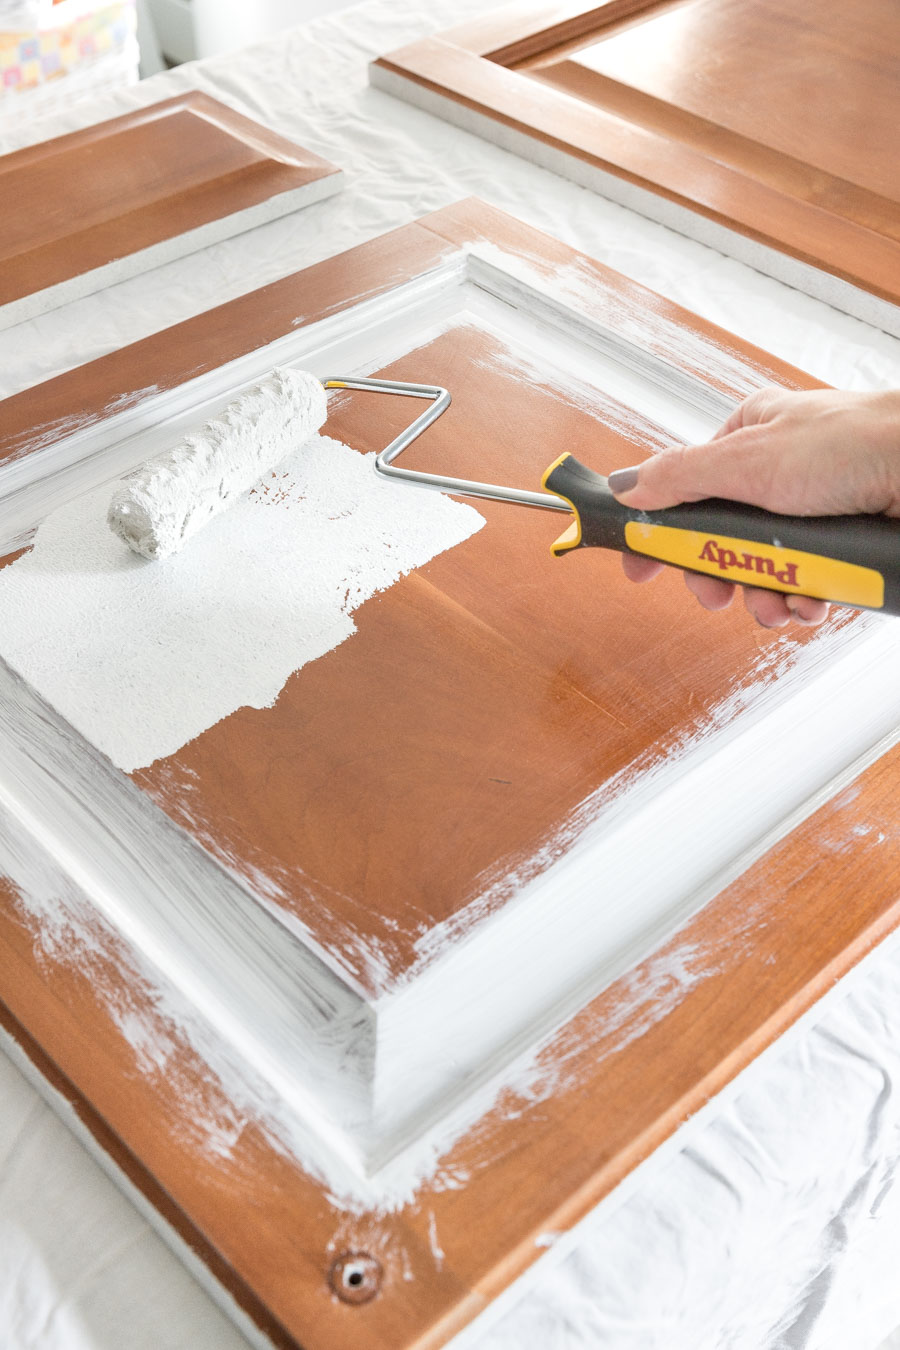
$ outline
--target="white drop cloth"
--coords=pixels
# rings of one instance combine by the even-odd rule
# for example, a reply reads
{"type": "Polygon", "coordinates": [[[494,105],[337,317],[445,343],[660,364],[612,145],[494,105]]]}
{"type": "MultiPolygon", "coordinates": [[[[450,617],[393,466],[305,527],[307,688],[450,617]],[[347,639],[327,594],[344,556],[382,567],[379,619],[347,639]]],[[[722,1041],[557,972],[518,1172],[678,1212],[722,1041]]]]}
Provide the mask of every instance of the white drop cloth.
{"type": "MultiPolygon", "coordinates": [[[[683,1149],[651,1159],[631,1188],[588,1219],[573,1253],[537,1272],[459,1342],[459,1350],[872,1350],[900,1319],[900,1039],[900,945],[894,941],[848,977],[837,998],[746,1073],[727,1103],[719,1103],[683,1149]]],[[[858,389],[900,385],[900,342],[366,86],[369,58],[485,9],[484,0],[371,0],[358,7],[246,51],[178,69],[38,124],[5,130],[0,150],[12,149],[193,87],[205,90],[343,166],[349,181],[343,194],[0,334],[0,395],[12,393],[469,194],[484,197],[833,384],[858,389]]],[[[0,1058],[0,1348],[6,1350],[236,1350],[245,1344],[12,1068],[0,1058]]]]}

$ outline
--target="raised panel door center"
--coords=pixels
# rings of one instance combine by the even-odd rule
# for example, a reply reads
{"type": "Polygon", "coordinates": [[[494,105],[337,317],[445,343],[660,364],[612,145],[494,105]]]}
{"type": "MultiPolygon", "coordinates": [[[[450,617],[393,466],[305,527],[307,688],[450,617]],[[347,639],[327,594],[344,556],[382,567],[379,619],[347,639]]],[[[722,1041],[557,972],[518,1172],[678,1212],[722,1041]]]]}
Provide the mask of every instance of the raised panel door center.
{"type": "MultiPolygon", "coordinates": [[[[813,5],[762,0],[691,0],[683,4],[652,6],[635,19],[612,27],[580,47],[539,57],[530,70],[533,75],[644,124],[672,131],[690,143],[705,144],[704,126],[708,132],[728,133],[896,202],[898,195],[895,137],[885,137],[884,128],[896,124],[900,8],[891,0],[861,0],[851,6],[828,0],[813,5]]],[[[727,160],[748,163],[753,150],[727,143],[727,160]]]]}

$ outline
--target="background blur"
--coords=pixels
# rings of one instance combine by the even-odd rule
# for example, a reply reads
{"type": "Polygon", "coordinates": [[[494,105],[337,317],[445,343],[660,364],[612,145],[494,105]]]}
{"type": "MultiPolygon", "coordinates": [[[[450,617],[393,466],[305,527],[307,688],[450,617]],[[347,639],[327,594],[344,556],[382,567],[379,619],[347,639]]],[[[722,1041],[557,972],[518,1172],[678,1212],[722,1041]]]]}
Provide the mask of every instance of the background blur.
{"type": "Polygon", "coordinates": [[[10,118],[34,118],[107,90],[135,82],[170,66],[244,46],[315,17],[346,8],[353,0],[115,0],[0,0],[0,124],[10,118]]]}

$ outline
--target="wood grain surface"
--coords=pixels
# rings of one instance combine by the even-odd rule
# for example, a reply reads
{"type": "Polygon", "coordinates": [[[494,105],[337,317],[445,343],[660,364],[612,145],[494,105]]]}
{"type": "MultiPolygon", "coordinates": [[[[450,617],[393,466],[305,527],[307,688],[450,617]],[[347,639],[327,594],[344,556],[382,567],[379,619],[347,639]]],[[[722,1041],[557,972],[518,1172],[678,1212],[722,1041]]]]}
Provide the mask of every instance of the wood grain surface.
{"type": "Polygon", "coordinates": [[[0,157],[0,197],[16,206],[0,216],[0,306],[42,291],[288,193],[295,193],[340,173],[335,166],[196,90],[0,157]]]}
{"type": "MultiPolygon", "coordinates": [[[[528,1086],[501,1094],[488,1114],[456,1143],[412,1200],[394,1213],[350,1212],[270,1132],[265,1121],[231,1101],[182,1033],[137,955],[59,880],[48,893],[88,915],[85,929],[49,926],[46,903],[9,881],[0,886],[0,983],[7,1030],[76,1112],[95,1145],[132,1179],[276,1344],[311,1350],[436,1350],[542,1253],[540,1234],[568,1229],[797,1018],[900,920],[900,840],[895,821],[900,751],[893,750],[764,855],[666,944],[590,1001],[538,1054],[528,1086]],[[352,1305],[337,1298],[329,1279],[333,1263],[349,1251],[376,1259],[383,1274],[373,1300],[352,1305]],[[167,1053],[155,1060],[122,1032],[123,1007],[167,1053]]],[[[238,712],[172,759],[168,784],[149,770],[142,783],[176,814],[178,772],[196,771],[219,830],[241,832],[326,876],[316,904],[337,906],[339,887],[354,887],[373,932],[399,873],[380,837],[385,832],[411,871],[436,857],[427,897],[408,889],[386,911],[402,924],[427,912],[449,913],[496,842],[511,856],[640,744],[642,717],[662,740],[691,717],[682,680],[707,704],[723,681],[735,688],[771,638],[733,615],[715,616],[717,654],[675,577],[633,600],[611,558],[548,560],[544,547],[560,528],[554,517],[485,503],[486,529],[356,612],[359,631],[347,644],[293,677],[273,710],[238,712]],[[281,809],[274,829],[261,836],[255,801],[281,809]],[[330,854],[320,840],[332,828],[341,834],[330,854]],[[451,842],[436,848],[435,821],[451,842]]],[[[574,261],[603,293],[682,327],[687,361],[727,346],[765,377],[802,385],[804,377],[492,208],[468,201],[5,401],[5,455],[39,454],[72,419],[102,419],[152,381],[165,389],[353,303],[360,294],[387,296],[399,283],[485,241],[554,275],[574,261]]],[[[577,437],[600,468],[626,463],[652,440],[652,428],[597,441],[578,402],[546,384],[524,393],[509,357],[478,326],[457,326],[386,369],[406,379],[447,378],[458,417],[415,450],[419,466],[528,482],[554,456],[563,436],[577,437]]],[[[377,414],[348,398],[336,400],[329,429],[363,448],[406,416],[398,405],[377,414]]],[[[394,950],[399,971],[408,955],[403,933],[394,950]]]]}
{"type": "MultiPolygon", "coordinates": [[[[240,710],[133,777],[168,814],[235,866],[278,880],[279,905],[373,995],[400,981],[416,963],[424,934],[456,919],[490,891],[497,909],[559,852],[566,825],[580,805],[630,765],[649,771],[708,724],[714,707],[743,686],[775,679],[783,635],[748,623],[741,606],[722,616],[710,645],[710,617],[695,604],[675,572],[636,598],[614,554],[594,550],[562,561],[549,553],[561,526],[555,514],[479,501],[487,527],[417,570],[355,613],[355,637],[292,675],[272,708],[240,710]],[[376,952],[384,984],[371,984],[376,952]]],[[[409,466],[537,488],[545,468],[571,447],[602,473],[643,459],[665,436],[611,401],[606,426],[566,383],[546,384],[497,339],[465,321],[377,374],[451,388],[454,404],[404,460],[409,466]]],[[[385,446],[410,418],[408,405],[352,395],[333,401],[325,432],[364,452],[385,446]]]]}
{"type": "Polygon", "coordinates": [[[900,71],[895,56],[900,40],[900,14],[891,0],[865,0],[850,8],[833,0],[809,8],[799,0],[780,5],[771,0],[693,0],[676,4],[637,0],[612,0],[596,6],[509,5],[466,26],[393,52],[375,65],[571,158],[626,180],[897,305],[900,300],[900,196],[894,150],[900,71]]]}

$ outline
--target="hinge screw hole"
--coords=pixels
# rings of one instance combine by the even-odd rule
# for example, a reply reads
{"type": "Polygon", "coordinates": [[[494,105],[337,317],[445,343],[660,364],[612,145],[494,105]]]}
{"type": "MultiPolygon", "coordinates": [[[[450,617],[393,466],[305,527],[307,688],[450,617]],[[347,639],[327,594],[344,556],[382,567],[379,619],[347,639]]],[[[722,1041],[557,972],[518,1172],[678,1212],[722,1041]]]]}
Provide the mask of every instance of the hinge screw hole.
{"type": "Polygon", "coordinates": [[[332,1263],[329,1273],[329,1282],[333,1292],[341,1301],[352,1304],[363,1304],[374,1298],[380,1291],[383,1279],[383,1268],[377,1259],[365,1252],[345,1252],[332,1263]]]}

